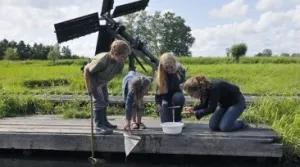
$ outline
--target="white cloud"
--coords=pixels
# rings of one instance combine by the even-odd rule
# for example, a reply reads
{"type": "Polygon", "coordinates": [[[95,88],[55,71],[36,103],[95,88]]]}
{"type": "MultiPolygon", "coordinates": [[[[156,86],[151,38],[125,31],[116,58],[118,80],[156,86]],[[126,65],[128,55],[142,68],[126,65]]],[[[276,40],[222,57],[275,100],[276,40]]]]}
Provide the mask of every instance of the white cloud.
{"type": "Polygon", "coordinates": [[[248,10],[248,4],[247,6],[244,2],[244,0],[233,0],[233,1],[229,3],[224,5],[219,9],[212,9],[210,12],[210,14],[214,16],[228,18],[244,16],[247,14],[248,10]]]}
{"type": "Polygon", "coordinates": [[[231,46],[236,43],[243,42],[247,43],[248,47],[248,55],[253,55],[267,48],[272,49],[274,53],[278,53],[287,52],[291,53],[296,52],[300,52],[299,47],[300,49],[300,5],[295,7],[295,8],[285,12],[266,12],[261,14],[259,20],[255,21],[251,19],[246,20],[242,22],[235,22],[230,24],[218,25],[214,27],[210,27],[202,29],[197,29],[193,30],[193,35],[196,39],[195,45],[193,47],[193,52],[195,56],[202,56],[215,54],[216,55],[221,55],[225,56],[225,49],[231,46]]]}
{"type": "Polygon", "coordinates": [[[263,11],[267,11],[271,10],[274,11],[283,10],[287,10],[295,6],[300,4],[300,0],[258,0],[258,2],[256,4],[256,9],[263,11]]]}

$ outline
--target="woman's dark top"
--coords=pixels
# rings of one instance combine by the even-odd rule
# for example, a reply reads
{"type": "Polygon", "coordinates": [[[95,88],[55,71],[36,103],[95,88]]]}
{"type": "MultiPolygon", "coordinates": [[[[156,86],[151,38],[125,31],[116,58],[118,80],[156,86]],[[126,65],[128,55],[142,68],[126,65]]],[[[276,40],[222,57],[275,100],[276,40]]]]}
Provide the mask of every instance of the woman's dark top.
{"type": "Polygon", "coordinates": [[[202,109],[202,111],[201,112],[206,114],[213,113],[216,109],[218,105],[218,104],[222,107],[227,108],[239,102],[240,97],[242,94],[240,91],[239,87],[235,85],[225,81],[221,80],[211,80],[211,86],[202,92],[200,100],[201,101],[200,105],[194,107],[194,111],[202,109]]]}
{"type": "Polygon", "coordinates": [[[157,89],[157,92],[155,96],[155,100],[156,104],[162,105],[162,100],[168,101],[166,102],[171,103],[172,97],[176,92],[182,92],[182,90],[180,88],[180,84],[184,82],[185,81],[186,73],[185,69],[183,68],[181,64],[177,63],[178,69],[176,73],[172,74],[167,74],[166,76],[168,91],[168,93],[164,94],[159,94],[159,89],[157,89]]]}

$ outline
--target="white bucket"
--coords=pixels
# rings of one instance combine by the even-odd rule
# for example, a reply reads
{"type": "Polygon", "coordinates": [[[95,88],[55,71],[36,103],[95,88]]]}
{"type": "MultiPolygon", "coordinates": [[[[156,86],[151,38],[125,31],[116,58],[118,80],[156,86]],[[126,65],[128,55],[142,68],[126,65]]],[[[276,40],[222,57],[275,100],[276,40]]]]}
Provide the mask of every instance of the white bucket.
{"type": "Polygon", "coordinates": [[[164,122],[166,123],[162,123],[161,126],[163,130],[164,133],[167,134],[180,134],[182,131],[182,127],[183,129],[184,124],[180,122],[164,122]]]}

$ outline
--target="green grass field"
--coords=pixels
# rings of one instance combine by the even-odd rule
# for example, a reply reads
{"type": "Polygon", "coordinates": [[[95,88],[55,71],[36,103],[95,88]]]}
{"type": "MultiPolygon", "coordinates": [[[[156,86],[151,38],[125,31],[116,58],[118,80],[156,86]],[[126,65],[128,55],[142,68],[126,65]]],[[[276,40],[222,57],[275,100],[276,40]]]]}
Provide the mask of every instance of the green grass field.
{"type": "MultiPolygon", "coordinates": [[[[201,63],[202,58],[193,58],[195,61],[191,61],[192,58],[181,58],[180,61],[187,70],[187,77],[201,74],[207,76],[209,79],[220,78],[239,85],[243,93],[248,94],[284,94],[291,95],[300,93],[300,72],[297,71],[300,69],[300,63],[293,63],[293,62],[280,64],[272,63],[257,63],[253,64],[243,63],[238,64],[230,63],[226,63],[228,59],[225,58],[223,63],[201,63]]],[[[51,66],[51,62],[45,61],[34,61],[16,62],[0,61],[0,90],[7,93],[30,94],[82,94],[86,93],[84,84],[83,75],[80,70],[80,64],[82,64],[83,60],[77,60],[74,62],[61,60],[59,63],[62,65],[51,66]]],[[[122,78],[125,74],[127,70],[127,65],[122,74],[113,79],[109,84],[109,92],[114,95],[120,95],[121,89],[122,78]]],[[[150,94],[154,94],[155,84],[154,83],[150,94]]],[[[143,72],[141,68],[138,65],[137,71],[143,72]]],[[[300,58],[296,59],[290,58],[294,60],[300,60],[300,58]]],[[[277,59],[270,59],[271,62],[277,59]]],[[[148,66],[146,70],[151,70],[148,66]]],[[[206,61],[212,61],[210,58],[206,61]]],[[[221,60],[215,59],[216,62],[221,60]]],[[[248,59],[242,60],[245,62],[248,59]]]]}
{"type": "MultiPolygon", "coordinates": [[[[32,114],[59,114],[66,118],[90,118],[89,104],[76,101],[54,105],[51,102],[32,98],[31,94],[82,94],[86,93],[84,84],[83,75],[80,70],[81,65],[87,60],[59,60],[54,67],[50,61],[20,61],[14,62],[4,61],[0,61],[0,93],[0,118],[32,114]],[[25,96],[18,96],[22,94],[25,96]]],[[[300,94],[300,58],[253,58],[243,57],[239,64],[235,64],[231,58],[177,58],[187,70],[187,76],[189,77],[200,74],[207,76],[210,79],[217,78],[226,80],[239,85],[242,91],[247,94],[280,94],[291,95],[300,94]]],[[[277,132],[283,135],[284,139],[284,151],[285,157],[299,157],[300,155],[300,100],[292,100],[288,98],[282,101],[277,101],[271,97],[266,96],[248,107],[242,117],[246,121],[254,124],[259,123],[270,125],[277,132]]],[[[127,65],[122,74],[113,79],[109,85],[109,90],[112,95],[120,95],[122,78],[125,74],[127,70],[127,65]]],[[[108,109],[108,115],[117,115],[124,114],[124,110],[117,106],[110,106],[108,109]]],[[[146,106],[146,115],[151,116],[155,116],[154,105],[148,103],[146,106]]],[[[154,86],[149,94],[153,94],[154,86]]],[[[139,66],[136,71],[142,71],[139,66]]],[[[151,68],[147,67],[148,71],[151,68]]]]}

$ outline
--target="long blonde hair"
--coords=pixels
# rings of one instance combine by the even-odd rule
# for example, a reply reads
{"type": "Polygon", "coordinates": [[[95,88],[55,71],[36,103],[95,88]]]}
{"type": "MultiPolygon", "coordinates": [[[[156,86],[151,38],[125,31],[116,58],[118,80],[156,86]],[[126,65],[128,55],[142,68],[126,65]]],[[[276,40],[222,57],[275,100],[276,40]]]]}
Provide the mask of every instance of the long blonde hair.
{"type": "Polygon", "coordinates": [[[166,81],[166,72],[164,68],[164,66],[173,66],[177,72],[177,68],[175,56],[171,53],[164,53],[160,58],[158,69],[157,76],[157,85],[159,90],[159,94],[164,94],[168,92],[168,87],[166,81]]]}

